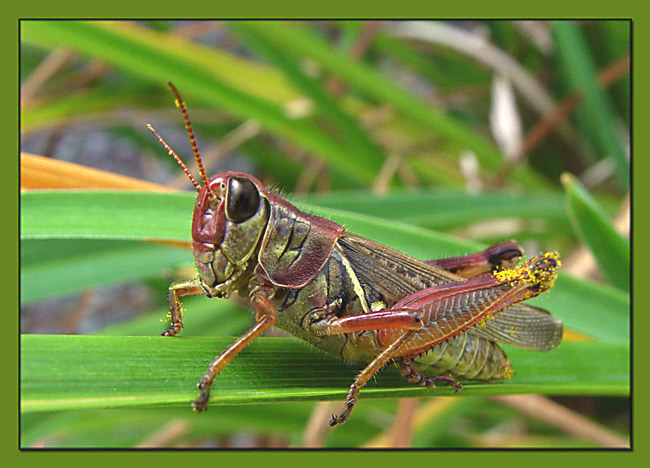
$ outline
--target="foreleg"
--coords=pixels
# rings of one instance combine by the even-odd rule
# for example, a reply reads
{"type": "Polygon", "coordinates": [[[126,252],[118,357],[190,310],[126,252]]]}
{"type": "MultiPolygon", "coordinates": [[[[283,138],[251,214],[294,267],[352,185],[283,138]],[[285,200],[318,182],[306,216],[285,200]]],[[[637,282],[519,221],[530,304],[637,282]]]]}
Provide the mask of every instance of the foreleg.
{"type": "Polygon", "coordinates": [[[201,392],[200,396],[193,403],[193,407],[195,411],[200,412],[206,409],[209,398],[209,394],[211,386],[217,374],[243,349],[256,338],[260,336],[263,332],[275,324],[276,318],[276,311],[264,291],[261,289],[251,294],[251,303],[255,310],[256,314],[256,323],[250,330],[238,339],[215,359],[210,365],[208,369],[198,384],[198,388],[201,392]]]}
{"type": "Polygon", "coordinates": [[[183,326],[182,313],[182,309],[180,301],[180,297],[190,295],[200,294],[203,292],[200,287],[197,279],[191,280],[179,281],[170,285],[169,290],[170,316],[169,316],[171,325],[160,335],[165,336],[174,336],[178,334],[183,326]]]}

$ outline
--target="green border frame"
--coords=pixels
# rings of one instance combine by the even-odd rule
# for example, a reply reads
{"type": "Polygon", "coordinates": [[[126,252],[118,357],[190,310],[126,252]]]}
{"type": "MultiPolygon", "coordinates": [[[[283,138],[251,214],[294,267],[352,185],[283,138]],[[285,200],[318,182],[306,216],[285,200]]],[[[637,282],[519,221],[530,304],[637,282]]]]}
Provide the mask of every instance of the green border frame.
{"type": "MultiPolygon", "coordinates": [[[[9,229],[4,231],[5,259],[5,287],[9,292],[10,315],[3,345],[7,372],[14,377],[18,372],[18,320],[18,301],[18,139],[14,136],[18,128],[18,18],[156,18],[244,17],[270,18],[536,18],[631,18],[633,22],[633,84],[642,83],[633,87],[633,190],[633,306],[635,310],[645,311],[644,303],[635,292],[645,274],[640,271],[641,259],[646,258],[647,246],[634,240],[644,239],[648,236],[645,204],[640,207],[640,201],[645,199],[649,184],[643,183],[648,174],[647,143],[647,132],[635,132],[647,127],[647,112],[642,104],[647,102],[648,61],[638,60],[647,48],[650,22],[641,3],[632,1],[603,4],[588,2],[545,1],[542,6],[534,2],[485,2],[469,1],[448,3],[415,1],[387,2],[381,5],[374,2],[331,1],[327,3],[287,2],[253,2],[239,3],[205,2],[204,6],[176,3],[170,8],[161,4],[139,4],[117,0],[108,3],[44,2],[39,0],[5,7],[2,15],[3,56],[14,63],[2,75],[7,117],[2,128],[5,142],[9,142],[10,154],[5,160],[2,188],[5,211],[9,220],[9,229]]],[[[596,451],[515,453],[491,452],[440,453],[422,452],[320,452],[316,455],[304,452],[243,452],[116,453],[40,452],[18,451],[18,385],[3,386],[4,400],[10,402],[4,418],[3,452],[9,462],[19,462],[21,466],[51,463],[53,458],[69,467],[77,464],[94,465],[128,461],[143,462],[139,457],[146,456],[149,463],[241,463],[243,455],[247,461],[283,465],[318,461],[328,465],[335,461],[344,460],[348,463],[376,464],[380,460],[387,465],[415,461],[434,463],[493,462],[519,464],[534,461],[546,465],[555,457],[562,456],[563,461],[576,462],[575,457],[599,458],[607,463],[616,456],[641,457],[648,448],[638,442],[646,440],[648,403],[635,389],[644,387],[647,379],[636,356],[645,356],[648,340],[641,340],[641,331],[648,329],[648,315],[633,313],[633,420],[632,435],[633,453],[596,451]]]]}

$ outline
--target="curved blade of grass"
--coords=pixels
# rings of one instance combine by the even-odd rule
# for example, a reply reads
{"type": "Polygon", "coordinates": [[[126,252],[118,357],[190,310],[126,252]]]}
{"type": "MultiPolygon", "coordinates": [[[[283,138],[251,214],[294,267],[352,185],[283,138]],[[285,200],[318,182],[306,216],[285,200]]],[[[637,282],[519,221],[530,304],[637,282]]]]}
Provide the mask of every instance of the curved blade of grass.
{"type": "Polygon", "coordinates": [[[444,90],[449,90],[459,87],[471,85],[479,85],[489,86],[491,75],[483,68],[474,63],[469,63],[462,59],[450,59],[448,55],[440,54],[427,55],[386,34],[379,34],[374,40],[373,47],[395,57],[402,63],[418,73],[423,75],[432,83],[444,90]]]}
{"type": "Polygon", "coordinates": [[[595,257],[601,270],[613,285],[626,291],[630,289],[630,244],[616,230],[605,212],[575,177],[565,172],[561,179],[566,191],[566,205],[568,214],[579,237],[583,240],[595,257]]]}
{"type": "Polygon", "coordinates": [[[317,107],[319,116],[326,119],[330,119],[336,126],[337,134],[341,135],[347,146],[356,152],[356,157],[365,160],[364,164],[378,172],[386,158],[381,149],[371,141],[366,133],[360,126],[358,122],[344,111],[336,100],[325,91],[323,83],[306,75],[302,70],[297,60],[285,50],[262,38],[251,28],[249,22],[229,22],[229,28],[234,30],[255,51],[284,71],[287,77],[301,92],[310,97],[317,107]]]}
{"type": "Polygon", "coordinates": [[[629,187],[630,177],[630,168],[628,160],[621,143],[616,133],[616,118],[605,93],[598,85],[597,78],[597,70],[587,44],[578,26],[573,21],[557,21],[553,23],[552,32],[557,45],[558,57],[561,62],[564,75],[571,90],[579,91],[584,93],[584,102],[582,106],[582,114],[587,122],[584,129],[591,139],[601,157],[612,156],[616,162],[618,180],[624,188],[629,187]]]}
{"type": "MultiPolygon", "coordinates": [[[[22,239],[75,238],[129,239],[187,241],[189,237],[192,210],[195,196],[191,194],[175,194],[124,192],[89,192],[41,191],[22,194],[21,235],[22,239]]],[[[532,302],[551,311],[565,322],[565,326],[590,336],[623,343],[629,341],[629,296],[620,290],[608,288],[560,275],[560,280],[551,292],[536,298],[532,302]]],[[[401,223],[392,223],[373,217],[303,204],[297,204],[302,210],[337,221],[351,231],[402,251],[417,258],[430,259],[460,255],[481,250],[483,245],[401,223]]]]}
{"type": "MultiPolygon", "coordinates": [[[[128,23],[68,21],[27,21],[22,24],[23,38],[49,46],[61,45],[98,59],[105,61],[141,78],[160,84],[165,80],[170,80],[186,94],[223,109],[240,118],[255,119],[266,129],[292,141],[339,168],[350,177],[365,183],[372,181],[375,172],[356,158],[354,154],[319,129],[311,120],[289,118],[282,104],[252,91],[250,86],[242,87],[240,82],[253,79],[263,88],[270,92],[269,83],[278,83],[276,74],[270,73],[267,67],[249,67],[241,60],[219,51],[198,45],[171,35],[157,32],[128,23]]],[[[286,89],[286,85],[278,87],[277,94],[286,97],[281,90],[286,89]]]]}
{"type": "MultiPolygon", "coordinates": [[[[504,158],[495,147],[481,136],[466,127],[459,121],[439,110],[428,106],[415,96],[396,85],[382,75],[365,64],[353,60],[343,53],[329,47],[326,42],[309,30],[294,24],[272,21],[257,21],[246,24],[265,39],[299,55],[309,57],[318,62],[324,69],[345,80],[350,84],[367,95],[393,106],[405,116],[420,124],[434,129],[463,148],[468,148],[475,152],[483,165],[490,170],[497,169],[504,158]]],[[[519,170],[516,178],[530,187],[538,187],[544,184],[534,173],[527,170],[519,170]]]]}
{"type": "MultiPolygon", "coordinates": [[[[476,63],[487,67],[495,74],[502,75],[510,81],[526,101],[541,114],[548,114],[555,106],[553,98],[539,82],[526,66],[519,62],[523,60],[521,50],[517,50],[516,59],[503,49],[503,44],[496,46],[480,34],[454,26],[444,21],[418,22],[413,21],[392,23],[387,30],[393,37],[414,39],[420,41],[424,41],[453,50],[472,58],[476,63]]],[[[568,143],[574,145],[578,136],[567,122],[558,122],[558,132],[568,143]]]]}
{"type": "MultiPolygon", "coordinates": [[[[230,344],[231,338],[102,337],[95,336],[25,335],[21,339],[21,407],[23,411],[44,411],[104,407],[186,405],[196,396],[195,385],[214,355],[230,344]]],[[[211,393],[211,405],[282,401],[343,400],[359,366],[342,366],[339,362],[292,339],[278,338],[260,338],[250,345],[219,374],[211,393]]],[[[517,393],[623,395],[629,394],[629,354],[627,346],[603,343],[564,343],[559,349],[540,358],[539,354],[513,349],[510,354],[518,373],[511,381],[488,383],[469,383],[464,386],[463,395],[487,395],[517,393]]],[[[361,398],[424,396],[454,394],[451,388],[424,389],[408,384],[394,368],[382,372],[375,383],[368,384],[361,392],[361,398]]]]}

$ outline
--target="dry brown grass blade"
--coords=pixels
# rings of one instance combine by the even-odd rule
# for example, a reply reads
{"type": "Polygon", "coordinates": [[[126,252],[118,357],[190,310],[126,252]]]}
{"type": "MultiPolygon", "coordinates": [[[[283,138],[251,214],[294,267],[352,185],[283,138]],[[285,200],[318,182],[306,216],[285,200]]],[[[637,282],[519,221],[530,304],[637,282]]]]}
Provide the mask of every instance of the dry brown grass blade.
{"type": "MultiPolygon", "coordinates": [[[[409,422],[411,434],[415,433],[420,430],[427,424],[433,420],[438,418],[447,411],[451,410],[456,405],[462,404],[464,398],[450,397],[435,397],[428,402],[420,405],[413,415],[413,421],[409,422]]],[[[366,448],[381,448],[394,447],[394,435],[393,426],[363,446],[366,448]]],[[[405,421],[411,418],[407,415],[404,419],[405,421]]],[[[404,413],[408,413],[408,408],[406,408],[404,413]]]]}
{"type": "Polygon", "coordinates": [[[21,153],[20,173],[21,177],[21,190],[54,189],[87,189],[126,190],[166,192],[175,190],[165,186],[80,165],[26,153],[21,153]]]}
{"type": "Polygon", "coordinates": [[[315,404],[312,413],[303,433],[302,444],[302,448],[320,448],[325,446],[325,440],[328,433],[332,430],[328,424],[332,414],[335,410],[335,406],[340,402],[332,401],[326,402],[319,402],[315,404]]]}
{"type": "Polygon", "coordinates": [[[534,418],[559,429],[568,434],[594,443],[601,447],[614,448],[630,448],[629,440],[577,413],[545,397],[538,395],[505,395],[490,397],[494,400],[516,409],[521,413],[534,418]]]}
{"type": "Polygon", "coordinates": [[[42,86],[47,82],[63,67],[73,59],[74,53],[68,50],[57,48],[47,55],[24,81],[21,85],[21,109],[33,107],[35,103],[37,94],[42,86]]]}
{"type": "Polygon", "coordinates": [[[168,447],[191,430],[191,426],[188,421],[181,419],[173,419],[161,427],[145,439],[135,446],[138,448],[157,448],[168,447]]]}
{"type": "Polygon", "coordinates": [[[392,448],[408,448],[412,446],[412,438],[415,420],[419,403],[419,400],[415,398],[406,398],[400,400],[394,422],[388,433],[388,446],[392,448]]]}

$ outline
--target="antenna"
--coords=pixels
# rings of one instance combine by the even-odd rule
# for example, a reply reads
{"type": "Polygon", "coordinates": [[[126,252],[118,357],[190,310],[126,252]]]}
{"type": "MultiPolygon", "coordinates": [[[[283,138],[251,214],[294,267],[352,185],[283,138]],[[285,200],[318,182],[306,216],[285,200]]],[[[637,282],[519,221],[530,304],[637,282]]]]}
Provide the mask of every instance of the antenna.
{"type": "MultiPolygon", "coordinates": [[[[211,189],[209,183],[200,155],[194,133],[185,104],[181,97],[179,92],[171,82],[167,81],[167,85],[175,96],[175,105],[181,110],[187,133],[189,137],[197,165],[203,182],[210,199],[214,201],[217,197],[211,189]]],[[[148,129],[165,148],[181,167],[197,191],[200,192],[201,186],[196,180],[188,168],[174,151],[150,124],[146,124],[148,129]]]]}
{"type": "Polygon", "coordinates": [[[167,81],[167,85],[175,96],[175,105],[181,110],[186,128],[191,144],[194,155],[201,178],[206,189],[211,194],[211,198],[215,197],[214,193],[211,191],[206,173],[201,159],[193,129],[189,117],[186,106],[177,89],[170,81],[167,81]]]}
{"type": "MultiPolygon", "coordinates": [[[[168,152],[168,154],[172,156],[181,167],[188,177],[196,189],[198,193],[201,189],[200,185],[193,176],[187,167],[174,151],[156,131],[151,124],[146,124],[149,131],[153,132],[152,133],[165,148],[168,152]]],[[[208,186],[206,183],[206,187],[208,186]]]]}

